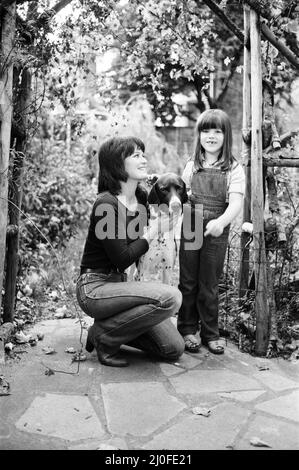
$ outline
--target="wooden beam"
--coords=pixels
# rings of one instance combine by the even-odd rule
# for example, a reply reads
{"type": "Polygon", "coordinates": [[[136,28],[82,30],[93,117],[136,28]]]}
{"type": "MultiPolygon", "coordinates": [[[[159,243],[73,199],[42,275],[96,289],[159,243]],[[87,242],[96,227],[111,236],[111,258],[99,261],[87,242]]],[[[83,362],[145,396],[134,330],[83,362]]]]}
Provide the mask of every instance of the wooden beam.
{"type": "Polygon", "coordinates": [[[4,10],[4,13],[0,19],[0,29],[1,33],[0,44],[0,56],[1,60],[0,69],[0,310],[2,301],[2,291],[6,245],[6,237],[7,217],[8,209],[7,205],[8,191],[8,173],[12,115],[12,95],[13,73],[13,47],[15,32],[16,6],[14,2],[4,10]]]}
{"type": "MultiPolygon", "coordinates": [[[[246,133],[251,129],[251,101],[250,78],[250,52],[248,48],[244,46],[243,77],[243,107],[242,130],[246,133]]],[[[250,150],[250,144],[246,143],[243,138],[242,143],[242,158],[245,169],[246,184],[245,187],[245,194],[243,206],[243,222],[251,222],[251,169],[249,164],[251,159],[250,150]]],[[[240,299],[244,296],[248,289],[249,271],[249,246],[248,242],[250,238],[250,234],[243,231],[242,230],[240,243],[241,255],[240,267],[239,290],[239,295],[240,299]]],[[[244,5],[244,28],[245,44],[249,42],[250,34],[250,8],[246,5],[244,5]]]]}
{"type": "MultiPolygon", "coordinates": [[[[291,138],[299,134],[299,129],[295,129],[291,131],[289,131],[281,135],[280,136],[280,141],[282,146],[291,138]]],[[[264,154],[273,153],[273,149],[272,145],[271,145],[264,149],[264,154]]],[[[298,157],[299,159],[299,156],[298,157]]]]}
{"type": "Polygon", "coordinates": [[[283,157],[274,157],[267,155],[267,156],[263,158],[263,165],[266,167],[282,167],[295,168],[299,168],[299,158],[291,158],[287,159],[283,157]]]}
{"type": "Polygon", "coordinates": [[[264,230],[264,205],[263,182],[262,141],[262,74],[261,51],[260,25],[259,18],[256,12],[251,9],[250,14],[250,33],[251,55],[251,95],[252,127],[251,150],[251,183],[252,205],[253,237],[254,259],[255,285],[256,340],[255,353],[259,356],[265,356],[268,348],[270,319],[269,304],[267,294],[267,263],[265,247],[264,230]]]}

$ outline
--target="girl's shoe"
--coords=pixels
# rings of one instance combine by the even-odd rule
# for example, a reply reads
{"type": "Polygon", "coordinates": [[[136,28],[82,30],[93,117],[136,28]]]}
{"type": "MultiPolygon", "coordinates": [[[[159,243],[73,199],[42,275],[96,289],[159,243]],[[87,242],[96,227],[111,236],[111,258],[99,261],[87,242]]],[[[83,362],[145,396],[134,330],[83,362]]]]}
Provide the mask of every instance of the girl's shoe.
{"type": "Polygon", "coordinates": [[[185,343],[185,350],[192,353],[196,353],[199,352],[199,351],[201,344],[198,340],[195,335],[191,334],[189,334],[182,337],[185,343]]]}
{"type": "Polygon", "coordinates": [[[90,353],[96,348],[98,359],[103,365],[114,367],[125,367],[130,364],[123,358],[118,357],[117,353],[112,354],[105,351],[104,346],[100,344],[98,340],[94,337],[94,325],[89,328],[88,333],[85,349],[90,353]]]}
{"type": "Polygon", "coordinates": [[[202,343],[206,346],[207,346],[210,352],[214,354],[223,354],[224,352],[224,348],[223,341],[219,340],[214,340],[208,341],[202,340],[202,343]]]}

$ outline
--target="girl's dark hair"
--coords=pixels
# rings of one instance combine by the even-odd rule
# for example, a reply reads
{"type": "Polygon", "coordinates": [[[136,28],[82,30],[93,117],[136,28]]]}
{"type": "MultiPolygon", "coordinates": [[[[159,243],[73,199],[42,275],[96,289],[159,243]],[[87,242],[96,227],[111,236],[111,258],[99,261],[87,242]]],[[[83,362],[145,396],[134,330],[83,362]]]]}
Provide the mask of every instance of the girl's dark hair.
{"type": "Polygon", "coordinates": [[[196,142],[194,156],[194,169],[197,171],[203,169],[203,161],[204,151],[200,141],[200,132],[203,130],[207,130],[213,128],[218,128],[222,130],[224,135],[224,139],[222,148],[218,158],[218,160],[222,159],[221,170],[226,171],[231,168],[232,165],[235,160],[232,154],[232,129],[230,120],[227,114],[223,111],[219,109],[210,109],[203,112],[198,118],[195,129],[196,135],[196,142]]]}
{"type": "Polygon", "coordinates": [[[99,167],[98,188],[99,193],[107,191],[115,195],[119,194],[121,189],[120,181],[127,181],[128,176],[125,170],[124,159],[133,154],[136,149],[144,152],[145,147],[143,142],[139,138],[133,137],[113,137],[103,143],[100,148],[98,154],[99,167]]]}

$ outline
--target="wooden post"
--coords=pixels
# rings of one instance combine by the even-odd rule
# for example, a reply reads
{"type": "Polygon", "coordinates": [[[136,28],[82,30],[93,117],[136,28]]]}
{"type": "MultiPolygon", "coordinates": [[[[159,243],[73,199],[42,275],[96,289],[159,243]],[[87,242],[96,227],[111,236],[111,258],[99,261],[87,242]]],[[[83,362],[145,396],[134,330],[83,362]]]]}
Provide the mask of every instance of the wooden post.
{"type": "Polygon", "coordinates": [[[251,183],[252,205],[253,233],[254,257],[255,286],[256,296],[255,302],[256,324],[256,340],[255,353],[260,356],[266,356],[269,338],[269,306],[267,296],[267,264],[265,248],[264,231],[264,207],[263,184],[262,136],[262,74],[261,53],[260,30],[260,22],[257,13],[251,9],[250,14],[250,33],[251,55],[251,75],[252,127],[251,150],[251,183]]]}
{"type": "MultiPolygon", "coordinates": [[[[243,113],[242,130],[243,134],[242,149],[242,157],[245,170],[246,181],[244,202],[243,207],[243,222],[251,222],[251,187],[250,146],[247,139],[250,132],[251,122],[251,101],[250,78],[250,8],[246,5],[244,5],[244,52],[243,75],[243,113]]],[[[239,293],[239,297],[242,298],[245,294],[248,288],[249,270],[249,246],[246,247],[250,237],[248,233],[242,231],[240,244],[241,256],[240,272],[239,293]]]]}
{"type": "MultiPolygon", "coordinates": [[[[31,72],[26,68],[22,70],[21,86],[14,88],[14,93],[17,93],[14,113],[16,114],[18,122],[18,128],[14,131],[14,127],[12,131],[12,137],[15,141],[15,154],[13,164],[12,174],[10,183],[9,198],[15,205],[10,204],[8,209],[9,219],[9,226],[13,229],[8,231],[7,236],[6,265],[5,290],[5,294],[3,302],[3,322],[12,322],[14,317],[17,275],[19,264],[19,258],[18,254],[19,244],[19,224],[20,214],[18,210],[21,206],[23,187],[24,157],[26,149],[28,112],[31,96],[31,72]]],[[[20,80],[20,70],[15,70],[16,79],[20,80]]]]}
{"type": "Polygon", "coordinates": [[[6,7],[2,12],[2,18],[0,18],[1,33],[0,42],[0,307],[1,309],[3,279],[4,273],[4,265],[6,245],[7,209],[8,205],[7,201],[8,193],[8,171],[10,144],[12,113],[12,94],[13,72],[13,46],[15,30],[16,6],[15,2],[6,7]]]}

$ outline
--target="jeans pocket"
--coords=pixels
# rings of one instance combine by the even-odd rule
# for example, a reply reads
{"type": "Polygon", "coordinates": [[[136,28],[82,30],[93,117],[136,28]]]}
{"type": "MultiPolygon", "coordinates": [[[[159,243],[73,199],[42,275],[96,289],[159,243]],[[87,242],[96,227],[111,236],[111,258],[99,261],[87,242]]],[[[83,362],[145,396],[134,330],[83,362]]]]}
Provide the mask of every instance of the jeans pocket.
{"type": "Polygon", "coordinates": [[[87,273],[80,276],[77,282],[77,299],[79,295],[80,300],[84,303],[88,297],[95,298],[95,291],[107,282],[108,274],[98,273],[87,273]]]}

